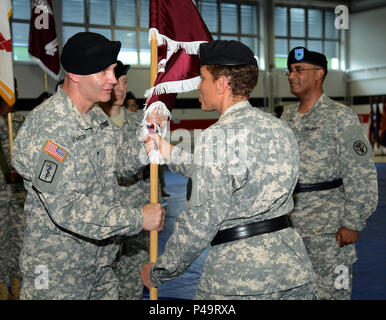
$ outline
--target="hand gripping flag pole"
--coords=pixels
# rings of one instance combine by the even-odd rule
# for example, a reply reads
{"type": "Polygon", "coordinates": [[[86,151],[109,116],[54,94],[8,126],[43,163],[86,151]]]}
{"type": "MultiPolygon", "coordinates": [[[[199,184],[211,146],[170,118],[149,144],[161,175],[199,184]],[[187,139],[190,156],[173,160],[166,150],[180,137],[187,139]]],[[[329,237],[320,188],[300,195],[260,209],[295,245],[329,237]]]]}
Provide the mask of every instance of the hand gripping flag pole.
{"type": "MultiPolygon", "coordinates": [[[[151,88],[144,93],[147,100],[144,110],[144,117],[141,124],[142,136],[146,136],[150,127],[165,139],[167,132],[167,126],[162,128],[158,123],[149,123],[148,119],[154,119],[161,116],[171,117],[171,110],[177,97],[177,93],[195,90],[200,82],[200,64],[198,54],[199,45],[204,42],[212,41],[213,39],[200,14],[193,0],[150,0],[149,7],[149,39],[151,46],[151,88]]],[[[158,203],[158,164],[164,164],[164,160],[159,150],[153,150],[149,155],[151,173],[150,174],[150,202],[158,203]]],[[[158,232],[150,232],[150,263],[156,262],[158,253],[158,232]]],[[[150,300],[156,300],[158,293],[156,288],[150,290],[150,300]]]]}

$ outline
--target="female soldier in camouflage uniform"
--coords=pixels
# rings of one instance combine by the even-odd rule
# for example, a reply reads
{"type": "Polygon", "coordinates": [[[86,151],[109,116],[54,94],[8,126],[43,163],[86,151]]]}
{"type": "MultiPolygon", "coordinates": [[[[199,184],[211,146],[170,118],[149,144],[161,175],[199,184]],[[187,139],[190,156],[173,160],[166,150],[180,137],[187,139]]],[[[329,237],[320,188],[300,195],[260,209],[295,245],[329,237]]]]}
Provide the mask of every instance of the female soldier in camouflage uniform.
{"type": "MultiPolygon", "coordinates": [[[[258,72],[257,62],[251,50],[240,42],[219,40],[200,45],[201,81],[199,85],[201,108],[206,111],[216,110],[220,115],[219,121],[203,132],[195,149],[193,163],[190,155],[178,148],[163,142],[160,148],[164,156],[168,158],[171,147],[170,168],[189,177],[185,210],[177,219],[174,231],[166,245],[165,251],[153,265],[144,265],[142,273],[143,281],[147,287],[157,286],[183,273],[208,245],[212,244],[205,261],[195,299],[312,299],[311,282],[313,278],[312,266],[300,236],[289,224],[287,215],[293,208],[292,194],[298,175],[299,154],[294,135],[280,120],[251,106],[247,99],[257,82],[258,72]]],[[[150,141],[148,145],[150,150],[154,143],[150,141]]],[[[158,137],[153,137],[159,144],[158,137]]]]}

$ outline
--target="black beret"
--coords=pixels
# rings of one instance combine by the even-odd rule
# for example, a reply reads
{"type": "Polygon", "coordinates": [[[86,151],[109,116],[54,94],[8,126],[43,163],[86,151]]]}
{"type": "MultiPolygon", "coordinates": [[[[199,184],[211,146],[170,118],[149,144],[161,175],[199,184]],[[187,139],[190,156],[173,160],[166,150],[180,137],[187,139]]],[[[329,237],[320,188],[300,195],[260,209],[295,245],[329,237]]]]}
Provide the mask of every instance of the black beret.
{"type": "Polygon", "coordinates": [[[89,32],[81,32],[72,36],[66,43],[63,48],[61,56],[61,63],[65,71],[81,75],[86,75],[96,73],[104,70],[113,64],[117,62],[117,58],[121,45],[120,41],[111,41],[102,35],[97,33],[89,32]]]}
{"type": "Polygon", "coordinates": [[[292,63],[307,63],[315,65],[320,66],[324,69],[325,73],[327,73],[327,60],[325,55],[317,52],[311,51],[304,47],[294,47],[290,52],[288,56],[287,62],[287,66],[289,70],[292,63]]]}
{"type": "Polygon", "coordinates": [[[121,76],[126,75],[131,66],[132,65],[124,65],[119,59],[117,62],[117,65],[114,70],[116,79],[120,78],[121,76]]]}
{"type": "Polygon", "coordinates": [[[252,51],[249,47],[238,41],[232,40],[216,40],[200,44],[199,50],[200,66],[209,65],[253,65],[257,66],[257,62],[252,51]]]}

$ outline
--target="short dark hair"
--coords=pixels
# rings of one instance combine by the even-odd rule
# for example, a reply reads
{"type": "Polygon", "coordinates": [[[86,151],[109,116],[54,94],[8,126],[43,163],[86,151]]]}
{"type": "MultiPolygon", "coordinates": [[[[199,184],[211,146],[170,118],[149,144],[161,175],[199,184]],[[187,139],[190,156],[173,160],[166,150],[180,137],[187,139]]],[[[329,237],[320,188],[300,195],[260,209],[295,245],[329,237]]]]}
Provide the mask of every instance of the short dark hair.
{"type": "Polygon", "coordinates": [[[239,96],[248,97],[256,85],[258,80],[258,67],[254,65],[206,65],[207,69],[216,81],[221,75],[227,77],[229,84],[232,89],[233,95],[239,96]]]}
{"type": "Polygon", "coordinates": [[[128,92],[127,93],[126,97],[127,101],[129,99],[134,99],[135,101],[136,98],[134,94],[130,91],[128,92]]]}

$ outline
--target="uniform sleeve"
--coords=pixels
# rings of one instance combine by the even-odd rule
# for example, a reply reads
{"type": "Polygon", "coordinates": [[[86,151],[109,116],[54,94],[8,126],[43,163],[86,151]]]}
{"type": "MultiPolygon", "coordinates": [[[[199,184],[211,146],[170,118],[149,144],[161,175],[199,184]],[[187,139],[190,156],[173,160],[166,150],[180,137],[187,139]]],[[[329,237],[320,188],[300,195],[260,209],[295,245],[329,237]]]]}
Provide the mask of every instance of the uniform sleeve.
{"type": "Polygon", "coordinates": [[[365,226],[365,221],[376,208],[378,200],[378,190],[376,169],[374,163],[372,150],[371,146],[355,113],[350,111],[349,114],[345,114],[345,118],[342,125],[337,126],[338,130],[339,152],[339,159],[344,189],[345,199],[345,203],[344,214],[341,221],[341,226],[354,230],[361,231],[365,226]]]}
{"type": "Polygon", "coordinates": [[[105,204],[110,202],[100,196],[99,185],[90,181],[83,181],[77,177],[74,162],[76,161],[69,151],[61,162],[40,149],[28,152],[26,146],[32,146],[25,134],[29,130],[22,130],[15,141],[14,150],[14,164],[17,170],[27,182],[29,192],[34,197],[38,197],[45,208],[52,222],[58,227],[88,238],[100,240],[119,234],[130,235],[136,234],[142,229],[143,221],[143,214],[141,208],[129,209],[118,206],[110,206],[105,204]],[[94,185],[97,190],[91,190],[85,191],[89,185],[94,185]]]}
{"type": "Polygon", "coordinates": [[[185,151],[177,146],[175,146],[172,151],[170,157],[168,165],[168,168],[172,171],[176,173],[182,174],[183,176],[188,177],[191,175],[194,167],[193,159],[193,155],[190,153],[185,151]]]}
{"type": "Polygon", "coordinates": [[[139,140],[138,137],[129,134],[129,132],[123,132],[120,136],[120,142],[118,150],[117,160],[118,166],[118,175],[123,177],[127,177],[137,174],[138,170],[149,164],[149,161],[145,150],[143,141],[139,140]]]}
{"type": "Polygon", "coordinates": [[[216,234],[229,211],[231,205],[232,185],[232,175],[228,175],[228,168],[226,164],[213,164],[203,161],[203,163],[196,165],[188,181],[185,208],[184,212],[178,216],[175,225],[174,230],[165,247],[165,251],[158,259],[154,265],[152,270],[151,277],[153,283],[158,286],[163,282],[174,278],[184,272],[190,265],[205,249],[216,234]]]}

